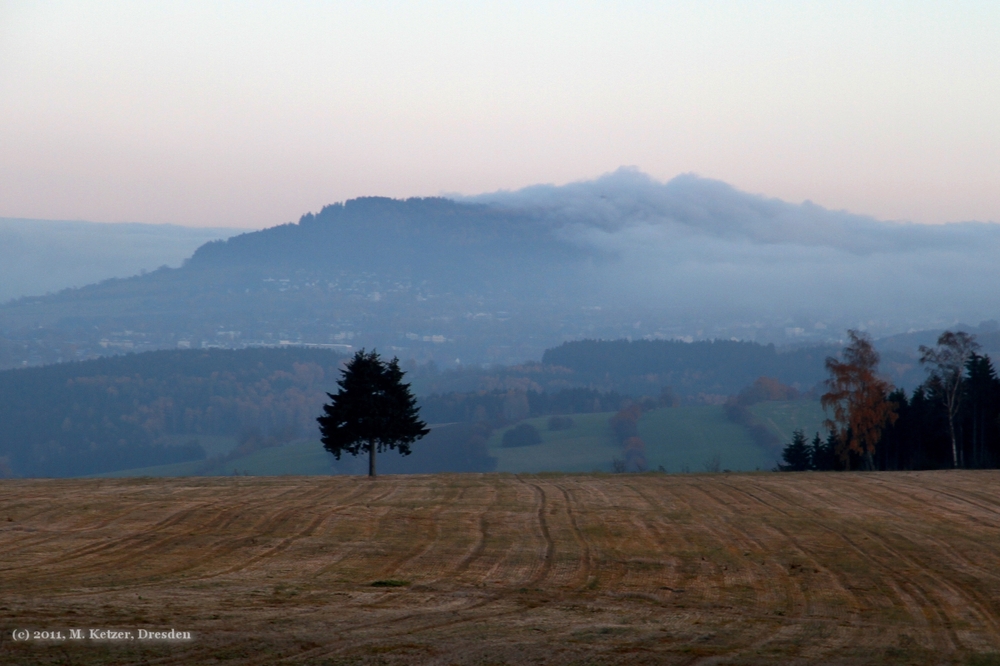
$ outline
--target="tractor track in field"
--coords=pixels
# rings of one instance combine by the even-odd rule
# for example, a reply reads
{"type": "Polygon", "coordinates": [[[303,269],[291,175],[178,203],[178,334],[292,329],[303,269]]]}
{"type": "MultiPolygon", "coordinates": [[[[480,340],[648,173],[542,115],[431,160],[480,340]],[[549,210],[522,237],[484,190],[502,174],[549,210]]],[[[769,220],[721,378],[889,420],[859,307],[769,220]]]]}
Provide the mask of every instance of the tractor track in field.
{"type": "MultiPolygon", "coordinates": [[[[187,584],[236,573],[283,552],[297,540],[309,536],[330,517],[359,505],[363,501],[378,501],[395,491],[392,487],[373,498],[365,498],[371,487],[362,487],[345,497],[332,512],[315,517],[304,527],[270,547],[220,571],[191,575],[192,570],[231,555],[250,546],[279,528],[290,523],[302,512],[329,498],[334,492],[330,490],[315,497],[297,492],[296,505],[266,512],[260,509],[275,502],[269,500],[253,504],[243,502],[228,510],[209,515],[202,522],[184,526],[188,518],[207,511],[221,503],[204,504],[180,510],[134,537],[84,548],[43,564],[54,569],[44,578],[36,579],[42,589],[59,587],[52,579],[61,579],[69,569],[76,576],[124,569],[147,558],[151,554],[163,552],[169,544],[186,544],[198,533],[210,533],[231,526],[243,515],[258,512],[256,518],[243,531],[245,535],[201,548],[194,548],[186,559],[154,572],[156,578],[174,575],[187,584]],[[185,526],[181,533],[158,536],[164,529],[185,526]],[[77,561],[85,557],[92,561],[80,566],[77,561]]],[[[162,582],[139,579],[119,584],[130,589],[147,589],[161,586],[162,582]]]]}
{"type": "Polygon", "coordinates": [[[962,663],[971,656],[1000,649],[1000,472],[900,474],[531,475],[445,475],[357,479],[261,478],[177,480],[19,481],[0,486],[0,512],[16,514],[16,525],[0,525],[0,589],[4,622],[14,627],[174,628],[195,631],[196,641],[184,644],[51,648],[0,641],[0,663],[41,664],[56,658],[86,666],[99,663],[363,664],[606,663],[720,664],[725,663],[962,663]],[[373,587],[388,578],[403,579],[399,588],[373,587]]]}
{"type": "MultiPolygon", "coordinates": [[[[122,550],[129,551],[129,560],[139,553],[160,549],[175,539],[176,535],[166,536],[159,535],[201,513],[212,515],[211,522],[193,525],[196,530],[219,530],[227,528],[244,514],[249,506],[246,502],[235,504],[229,499],[218,499],[214,501],[203,501],[197,505],[180,508],[142,532],[125,538],[78,547],[40,563],[44,567],[70,563],[83,558],[92,558],[99,555],[110,557],[112,553],[122,550]],[[214,512],[214,508],[222,506],[222,511],[214,512]]],[[[95,532],[124,519],[126,515],[136,513],[137,509],[132,508],[121,515],[113,516],[90,525],[64,530],[43,540],[36,540],[30,545],[37,546],[55,539],[64,538],[67,533],[85,534],[95,532]]],[[[295,493],[298,498],[309,495],[310,489],[287,489],[281,496],[295,493]]],[[[156,500],[143,502],[144,506],[161,505],[171,498],[161,498],[156,500]]],[[[0,568],[0,572],[12,571],[22,567],[0,568]]],[[[86,568],[75,568],[76,572],[86,568]]],[[[280,497],[266,502],[277,501],[280,497]]]]}
{"type": "MultiPolygon", "coordinates": [[[[824,565],[810,550],[802,545],[788,530],[779,527],[769,526],[782,536],[790,546],[818,572],[823,572],[837,581],[837,587],[844,596],[853,600],[850,620],[852,624],[859,625],[865,621],[859,617],[865,605],[855,592],[856,587],[841,573],[824,565]]],[[[739,659],[742,655],[752,654],[778,639],[787,625],[787,620],[779,623],[772,623],[770,629],[764,631],[748,646],[731,652],[726,656],[739,659]]],[[[793,514],[764,500],[749,490],[724,481],[719,484],[733,492],[750,499],[752,503],[763,505],[791,518],[793,514]]],[[[807,599],[803,605],[803,613],[796,617],[802,622],[827,622],[828,618],[813,615],[807,599]]],[[[893,582],[892,589],[901,598],[908,596],[893,582]]],[[[717,658],[700,658],[693,663],[714,663],[717,658]]],[[[715,503],[722,504],[720,499],[713,497],[715,503]]],[[[904,602],[907,607],[913,606],[904,602]]]]}
{"type": "Polygon", "coordinates": [[[487,542],[490,536],[489,528],[489,524],[486,517],[486,510],[479,516],[478,525],[478,537],[473,548],[468,553],[458,564],[454,570],[454,574],[460,574],[468,570],[471,565],[482,557],[485,551],[487,542]]]}
{"type": "MultiPolygon", "coordinates": [[[[204,580],[230,575],[244,571],[263,561],[273,558],[285,551],[297,541],[312,536],[320,526],[333,517],[359,505],[364,501],[368,503],[379,501],[392,494],[394,489],[390,488],[373,498],[364,498],[372,488],[363,486],[344,499],[335,507],[315,517],[302,528],[288,536],[281,538],[279,542],[237,564],[224,569],[196,576],[185,576],[185,582],[204,580]]],[[[255,539],[262,535],[274,532],[280,526],[287,524],[302,511],[314,508],[333,493],[329,492],[317,498],[301,498],[299,502],[309,501],[307,505],[290,508],[260,520],[254,525],[250,538],[255,539]]],[[[240,549],[237,543],[218,546],[212,553],[212,557],[223,557],[240,549]]],[[[189,565],[176,571],[190,570],[189,565]]]]}
{"type": "MultiPolygon", "coordinates": [[[[512,594],[512,589],[485,592],[463,604],[437,610],[424,611],[389,618],[379,621],[367,622],[338,629],[342,634],[360,630],[368,631],[380,627],[388,627],[380,633],[387,637],[409,636],[417,632],[425,632],[490,620],[502,617],[522,615],[526,612],[523,608],[504,610],[491,610],[478,613],[473,612],[501,601],[512,594]],[[421,622],[415,626],[405,624],[415,619],[421,622]],[[432,619],[437,616],[442,619],[432,619]]],[[[530,586],[540,585],[549,576],[555,556],[555,542],[551,535],[547,518],[548,502],[544,488],[535,483],[527,483],[518,477],[518,481],[532,488],[536,496],[535,511],[537,523],[545,545],[542,567],[523,584],[530,586]]],[[[357,638],[338,645],[335,649],[317,648],[304,653],[285,657],[281,662],[290,662],[328,657],[343,653],[366,642],[366,638],[357,638]]],[[[480,538],[471,552],[461,560],[454,571],[458,573],[467,570],[472,563],[482,557],[486,549],[488,530],[484,511],[480,518],[480,538]]],[[[581,532],[576,528],[575,533],[582,544],[586,544],[581,532]]],[[[569,494],[559,487],[569,503],[569,494]]],[[[567,512],[571,515],[572,508],[567,503],[567,512]]]]}
{"type": "MultiPolygon", "coordinates": [[[[843,594],[853,599],[855,609],[859,609],[862,605],[854,591],[850,581],[842,572],[830,567],[798,539],[790,530],[777,526],[769,525],[769,527],[779,533],[800,556],[807,561],[814,571],[823,573],[836,581],[838,587],[843,594]]],[[[790,513],[772,505],[766,502],[747,489],[738,487],[730,483],[722,482],[725,487],[748,498],[753,502],[766,506],[787,516],[791,517],[790,513]]],[[[760,552],[765,552],[765,546],[758,541],[757,546],[760,552]]]]}
{"type": "Polygon", "coordinates": [[[89,558],[102,555],[123,548],[141,548],[164,538],[158,536],[159,532],[185,521],[190,517],[211,506],[225,503],[221,500],[213,503],[206,502],[201,505],[179,509],[166,518],[156,523],[140,534],[123,537],[129,541],[118,540],[108,543],[91,544],[74,549],[61,555],[55,556],[34,564],[22,564],[12,567],[0,568],[0,573],[6,573],[27,568],[45,568],[74,561],[85,557],[89,558]]]}
{"type": "Polygon", "coordinates": [[[547,497],[542,487],[536,483],[527,483],[519,476],[515,476],[518,481],[534,489],[537,498],[536,507],[536,512],[538,527],[544,543],[544,552],[541,565],[537,572],[526,581],[526,585],[537,585],[547,577],[553,565],[555,553],[555,543],[551,536],[546,515],[547,503],[547,497]]]}
{"type": "MultiPolygon", "coordinates": [[[[752,564],[741,564],[750,568],[749,578],[754,590],[754,608],[759,609],[768,605],[768,595],[776,598],[772,605],[779,605],[782,615],[813,619],[809,614],[810,608],[809,598],[798,583],[781,566],[782,577],[777,574],[777,562],[770,564],[757,564],[757,558],[770,550],[767,542],[743,526],[732,503],[723,502],[719,497],[700,488],[694,488],[695,492],[705,497],[706,501],[717,507],[720,514],[728,514],[729,518],[726,525],[730,533],[737,532],[744,541],[733,555],[739,557],[739,551],[744,551],[743,560],[752,564]],[[783,583],[781,591],[777,590],[776,581],[783,583]],[[757,590],[763,586],[763,594],[757,590]]],[[[749,646],[732,652],[736,655],[756,650],[778,639],[785,626],[784,622],[772,621],[763,624],[749,646]]],[[[766,525],[770,529],[781,536],[801,557],[818,566],[813,556],[782,531],[766,525]]],[[[726,529],[712,527],[710,529],[718,542],[724,546],[728,542],[726,529]]],[[[855,596],[839,577],[835,577],[841,590],[856,603],[855,596]]],[[[720,486],[731,491],[738,490],[723,481],[720,486]]],[[[692,663],[701,663],[708,659],[699,659],[692,663]]],[[[747,494],[752,500],[754,496],[747,494]]]]}
{"type": "Polygon", "coordinates": [[[586,589],[593,579],[593,559],[590,546],[579,525],[573,507],[575,501],[570,491],[563,487],[557,486],[566,501],[566,511],[574,537],[581,551],[580,562],[576,576],[579,582],[574,586],[578,589],[586,589]]]}
{"type": "Polygon", "coordinates": [[[386,565],[383,571],[380,575],[386,577],[392,577],[408,563],[430,552],[436,545],[441,533],[439,518],[443,512],[451,508],[450,503],[460,503],[469,489],[463,486],[454,497],[440,500],[434,509],[430,511],[423,522],[430,525],[431,531],[419,530],[419,537],[416,543],[386,565]]]}
{"type": "MultiPolygon", "coordinates": [[[[883,548],[891,552],[897,561],[905,561],[911,563],[914,569],[923,572],[929,572],[937,587],[950,589],[953,595],[973,597],[967,602],[970,607],[975,608],[981,620],[993,626],[994,630],[1000,633],[1000,625],[996,610],[992,612],[988,610],[992,600],[981,593],[975,585],[964,585],[942,575],[941,571],[952,571],[952,575],[961,574],[970,579],[979,580],[986,578],[1000,581],[1000,572],[992,568],[985,567],[975,562],[941,538],[926,533],[909,526],[913,517],[891,509],[888,504],[883,504],[882,510],[897,518],[896,533],[910,545],[909,552],[916,552],[915,543],[922,540],[934,544],[937,548],[936,555],[945,559],[932,562],[924,561],[917,556],[905,555],[890,543],[887,536],[868,529],[864,530],[868,537],[882,544],[883,548]],[[946,562],[952,566],[941,567],[946,562]]],[[[890,494],[886,492],[885,497],[889,498],[890,494]]],[[[915,498],[907,492],[910,499],[915,498]]]]}
{"type": "Polygon", "coordinates": [[[477,536],[473,545],[458,562],[453,569],[447,572],[443,570],[440,574],[429,581],[431,585],[438,583],[446,576],[453,580],[459,578],[484,557],[491,537],[490,523],[487,516],[494,509],[499,497],[496,487],[490,484],[490,499],[479,514],[474,518],[477,529],[477,536]]]}
{"type": "MultiPolygon", "coordinates": [[[[991,520],[985,520],[982,515],[972,514],[959,510],[954,507],[950,507],[950,511],[966,518],[975,523],[994,528],[1000,528],[1000,510],[995,506],[987,506],[973,500],[968,497],[964,497],[956,493],[938,488],[927,488],[919,487],[919,489],[932,494],[937,494],[948,498],[957,502],[975,507],[986,513],[991,520]]],[[[902,484],[912,487],[905,479],[902,484]]]]}
{"type": "MultiPolygon", "coordinates": [[[[927,586],[920,583],[914,575],[903,576],[894,572],[894,567],[890,567],[875,557],[865,548],[843,533],[817,521],[821,528],[835,534],[850,547],[853,551],[873,565],[873,569],[889,580],[894,592],[899,595],[901,591],[913,601],[909,603],[901,599],[909,610],[919,607],[928,623],[944,629],[946,642],[938,647],[952,651],[960,642],[946,608],[938,596],[927,586]]],[[[944,584],[943,580],[924,567],[917,566],[920,575],[944,584]]],[[[759,488],[782,502],[792,505],[788,500],[766,488],[759,488]]],[[[863,534],[873,540],[871,531],[861,528],[863,534]]],[[[896,550],[888,549],[897,559],[902,557],[896,550]]],[[[780,511],[777,507],[758,498],[764,504],[780,511]]],[[[975,606],[980,606],[976,601],[969,600],[975,606]]],[[[897,561],[912,561],[904,558],[897,561]]],[[[935,640],[941,640],[940,633],[935,640]]],[[[995,626],[995,622],[991,619],[990,623],[995,626]]],[[[884,542],[879,540],[884,547],[884,542]]]]}

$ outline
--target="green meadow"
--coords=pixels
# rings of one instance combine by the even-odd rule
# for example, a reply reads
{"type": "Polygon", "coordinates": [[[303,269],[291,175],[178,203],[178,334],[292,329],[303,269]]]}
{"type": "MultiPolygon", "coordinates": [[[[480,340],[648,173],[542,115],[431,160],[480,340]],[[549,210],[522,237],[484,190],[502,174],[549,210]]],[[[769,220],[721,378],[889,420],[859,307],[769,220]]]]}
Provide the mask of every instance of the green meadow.
{"type": "MultiPolygon", "coordinates": [[[[717,463],[720,470],[743,471],[770,470],[777,464],[781,450],[764,449],[754,441],[745,427],[729,421],[722,406],[706,405],[655,409],[642,415],[638,423],[639,434],[645,443],[648,468],[655,471],[661,467],[668,472],[701,472],[713,470],[717,463]]],[[[494,432],[489,442],[491,454],[498,458],[498,471],[533,473],[547,471],[582,472],[598,470],[610,472],[612,460],[622,456],[608,422],[613,413],[571,415],[574,427],[564,430],[548,431],[548,417],[533,418],[526,421],[537,428],[542,439],[542,444],[528,447],[502,448],[501,441],[506,428],[494,432]]],[[[810,436],[821,429],[824,415],[818,401],[797,400],[761,403],[750,408],[751,412],[785,443],[790,441],[794,430],[800,428],[810,436]]]]}
{"type": "Polygon", "coordinates": [[[646,442],[646,456],[650,469],[655,470],[661,466],[668,472],[699,472],[723,470],[739,471],[770,470],[776,463],[774,452],[766,451],[754,442],[746,428],[728,420],[722,406],[708,405],[660,409],[645,413],[638,423],[640,436],[646,442]]]}
{"type": "Polygon", "coordinates": [[[620,449],[615,443],[609,420],[615,413],[580,414],[572,415],[573,425],[570,429],[552,431],[548,429],[548,416],[529,419],[525,422],[537,427],[543,441],[540,445],[524,447],[502,448],[501,441],[506,428],[494,432],[488,443],[491,455],[498,459],[497,471],[519,473],[534,473],[548,471],[573,472],[609,471],[612,459],[620,455],[620,449]]]}
{"type": "MultiPolygon", "coordinates": [[[[647,446],[645,453],[649,470],[673,473],[701,472],[718,470],[747,471],[774,469],[780,455],[780,448],[763,448],[755,442],[746,428],[729,420],[721,406],[707,405],[655,409],[642,415],[638,423],[639,434],[647,446]]],[[[573,426],[562,430],[549,430],[547,416],[525,420],[538,430],[543,442],[535,446],[507,448],[502,447],[502,437],[507,428],[495,430],[487,443],[491,455],[497,459],[496,471],[515,473],[611,471],[613,459],[623,457],[609,424],[612,412],[571,415],[573,426]]],[[[146,476],[155,477],[201,475],[328,475],[334,473],[366,473],[365,461],[346,458],[337,464],[316,439],[261,450],[226,462],[200,461],[120,471],[101,475],[107,477],[146,476]]],[[[749,410],[785,443],[790,441],[793,431],[801,427],[810,438],[816,431],[822,431],[823,411],[817,401],[799,400],[759,403],[749,410]]]]}
{"type": "Polygon", "coordinates": [[[823,422],[827,417],[818,400],[797,400],[795,401],[781,401],[763,402],[749,407],[750,411],[786,443],[791,440],[794,430],[801,429],[810,440],[818,432],[825,436],[823,422]]]}

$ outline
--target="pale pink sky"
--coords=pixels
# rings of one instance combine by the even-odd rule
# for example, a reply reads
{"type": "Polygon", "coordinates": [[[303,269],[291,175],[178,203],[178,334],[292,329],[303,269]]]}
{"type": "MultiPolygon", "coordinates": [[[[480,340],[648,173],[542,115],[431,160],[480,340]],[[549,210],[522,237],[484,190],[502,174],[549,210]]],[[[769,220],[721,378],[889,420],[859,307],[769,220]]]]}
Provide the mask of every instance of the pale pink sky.
{"type": "Polygon", "coordinates": [[[363,195],[407,196],[481,192],[592,178],[630,164],[663,181],[685,171],[723,180],[745,190],[884,218],[934,222],[1000,219],[1000,2],[813,2],[403,3],[21,2],[0,0],[0,217],[160,222],[202,226],[262,227],[289,221],[329,203],[363,195]]]}

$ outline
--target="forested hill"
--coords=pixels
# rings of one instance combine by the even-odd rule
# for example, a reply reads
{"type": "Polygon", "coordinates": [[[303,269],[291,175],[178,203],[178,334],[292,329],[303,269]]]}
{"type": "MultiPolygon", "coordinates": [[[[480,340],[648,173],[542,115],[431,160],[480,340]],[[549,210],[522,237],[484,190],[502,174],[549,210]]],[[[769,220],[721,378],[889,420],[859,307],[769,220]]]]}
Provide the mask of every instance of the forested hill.
{"type": "Polygon", "coordinates": [[[816,346],[779,352],[774,345],[763,345],[752,342],[723,340],[688,342],[672,340],[583,340],[568,342],[543,352],[543,365],[565,367],[573,371],[576,381],[600,387],[612,388],[625,393],[648,394],[656,385],[669,386],[675,391],[687,395],[699,393],[727,395],[735,393],[761,376],[772,377],[803,390],[808,390],[826,377],[824,366],[825,357],[838,353],[837,347],[816,346]]]}
{"type": "Polygon", "coordinates": [[[685,176],[665,185],[626,170],[595,181],[551,188],[529,188],[514,196],[495,195],[481,200],[360,198],[328,206],[296,222],[203,245],[183,266],[0,305],[0,368],[39,365],[114,353],[171,348],[247,347],[274,344],[342,345],[341,350],[375,347],[418,362],[433,361],[447,368],[474,364],[511,365],[539,359],[543,351],[567,339],[736,339],[799,345],[838,341],[846,329],[866,320],[873,337],[948,321],[987,321],[996,316],[999,295],[988,287],[997,272],[1000,225],[901,225],[762,199],[704,179],[685,176]]]}
{"type": "Polygon", "coordinates": [[[58,362],[108,353],[183,347],[242,346],[289,342],[384,349],[420,361],[516,363],[539,355],[545,346],[596,323],[600,334],[614,336],[621,321],[634,321],[632,312],[608,315],[608,310],[584,310],[581,305],[593,305],[592,286],[601,279],[593,267],[613,258],[560,238],[560,224],[535,214],[438,198],[401,200],[366,198],[330,205],[293,223],[204,244],[180,269],[161,269],[128,279],[116,279],[37,298],[27,298],[0,306],[0,368],[58,362]]]}
{"type": "MultiPolygon", "coordinates": [[[[328,350],[295,347],[158,351],[0,372],[0,476],[74,476],[181,462],[251,451],[317,435],[315,420],[329,392],[335,390],[344,356],[328,350]]],[[[569,343],[545,352],[546,363],[494,368],[471,367],[460,371],[437,372],[429,365],[414,367],[407,362],[408,374],[428,422],[484,421],[495,426],[532,415],[617,410],[627,395],[658,397],[669,386],[679,398],[699,401],[698,394],[722,396],[735,393],[763,374],[808,389],[822,377],[823,348],[783,354],[754,343],[610,342],[569,343]]],[[[456,440],[457,451],[470,442],[456,440]]]]}
{"type": "Polygon", "coordinates": [[[73,476],[200,459],[218,449],[272,445],[315,434],[315,420],[328,391],[334,390],[342,357],[329,351],[305,349],[250,349],[244,350],[162,351],[0,372],[0,476],[73,476]]]}
{"type": "Polygon", "coordinates": [[[315,271],[346,270],[378,273],[395,277],[462,281],[465,288],[472,282],[518,281],[519,271],[530,265],[535,271],[584,254],[582,250],[555,238],[553,223],[539,217],[487,205],[461,203],[441,198],[412,198],[404,201],[380,197],[364,197],[326,206],[317,214],[305,214],[297,224],[288,224],[208,243],[199,248],[188,263],[190,267],[290,268],[315,271]]]}

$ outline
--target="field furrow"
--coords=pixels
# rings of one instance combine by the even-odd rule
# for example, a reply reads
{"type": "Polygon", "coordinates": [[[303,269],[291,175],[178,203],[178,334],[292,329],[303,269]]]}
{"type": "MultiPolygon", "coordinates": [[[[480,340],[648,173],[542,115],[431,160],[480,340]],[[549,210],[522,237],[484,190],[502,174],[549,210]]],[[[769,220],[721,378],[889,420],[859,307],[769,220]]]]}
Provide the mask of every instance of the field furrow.
{"type": "Polygon", "coordinates": [[[0,480],[0,663],[297,664],[518,664],[522,663],[743,664],[801,663],[988,664],[1000,654],[1000,472],[942,472],[886,474],[545,475],[440,475],[379,478],[319,477],[38,481],[0,480]],[[190,630],[193,640],[177,642],[11,641],[12,630],[190,630]]]}

